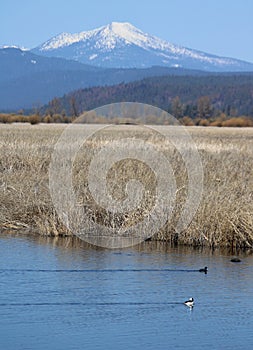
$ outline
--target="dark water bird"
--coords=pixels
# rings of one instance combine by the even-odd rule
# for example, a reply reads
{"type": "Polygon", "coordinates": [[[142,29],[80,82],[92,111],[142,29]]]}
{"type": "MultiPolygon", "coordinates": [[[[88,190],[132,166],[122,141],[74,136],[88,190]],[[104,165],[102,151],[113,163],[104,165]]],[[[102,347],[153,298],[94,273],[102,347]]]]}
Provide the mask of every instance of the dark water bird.
{"type": "Polygon", "coordinates": [[[208,269],[207,265],[206,267],[199,269],[199,272],[203,272],[203,273],[207,274],[208,270],[208,269]]]}
{"type": "Polygon", "coordinates": [[[242,261],[238,258],[236,257],[234,258],[233,258],[229,261],[234,262],[240,262],[242,261]]]}
{"type": "Polygon", "coordinates": [[[190,298],[186,301],[184,303],[185,305],[191,308],[194,306],[194,300],[192,297],[190,298]]]}

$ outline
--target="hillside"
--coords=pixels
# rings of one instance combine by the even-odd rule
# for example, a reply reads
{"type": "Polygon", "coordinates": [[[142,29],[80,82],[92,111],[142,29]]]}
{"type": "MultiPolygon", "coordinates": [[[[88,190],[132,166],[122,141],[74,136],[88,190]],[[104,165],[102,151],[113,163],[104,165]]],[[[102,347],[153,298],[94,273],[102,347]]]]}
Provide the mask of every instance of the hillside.
{"type": "Polygon", "coordinates": [[[29,108],[41,106],[49,101],[53,98],[77,89],[101,85],[111,85],[123,82],[128,82],[152,76],[157,76],[171,74],[181,75],[190,74],[208,74],[200,71],[190,71],[184,69],[161,67],[154,67],[143,69],[108,69],[100,68],[61,58],[44,57],[36,55],[30,52],[12,48],[0,49],[0,111],[15,111],[19,109],[29,108]]]}
{"type": "Polygon", "coordinates": [[[43,111],[50,110],[54,105],[54,111],[59,113],[64,109],[69,115],[73,113],[73,104],[78,114],[106,104],[125,101],[138,102],[150,104],[161,108],[172,113],[178,117],[185,115],[195,118],[200,114],[199,108],[206,109],[203,113],[202,117],[209,117],[218,113],[224,112],[228,115],[236,116],[240,115],[244,115],[253,117],[253,74],[238,75],[186,76],[168,76],[147,78],[142,80],[125,84],[123,83],[112,86],[96,87],[78,90],[66,95],[59,99],[55,99],[53,105],[52,103],[43,107],[43,111]]]}

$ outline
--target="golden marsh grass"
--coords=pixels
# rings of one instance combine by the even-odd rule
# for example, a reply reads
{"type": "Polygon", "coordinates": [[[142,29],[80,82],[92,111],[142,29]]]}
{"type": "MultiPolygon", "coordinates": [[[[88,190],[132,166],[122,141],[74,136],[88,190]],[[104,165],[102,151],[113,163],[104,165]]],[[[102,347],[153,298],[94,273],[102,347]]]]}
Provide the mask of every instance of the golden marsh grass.
{"type": "MultiPolygon", "coordinates": [[[[152,239],[163,240],[178,244],[212,246],[245,247],[253,247],[253,128],[219,128],[189,127],[188,130],[196,145],[200,155],[204,172],[204,180],[203,195],[197,212],[187,229],[182,232],[176,232],[176,224],[187,196],[187,173],[179,153],[165,143],[155,135],[151,135],[153,142],[165,153],[169,154],[174,172],[177,188],[176,202],[171,218],[152,239]]],[[[0,125],[0,193],[1,197],[0,212],[0,229],[18,229],[49,236],[72,235],[58,217],[53,205],[49,189],[49,166],[55,144],[66,126],[62,125],[36,125],[15,124],[11,125],[0,125]]],[[[89,140],[77,155],[73,168],[74,186],[77,195],[78,205],[82,206],[99,223],[117,228],[134,224],[146,215],[152,206],[155,190],[156,181],[153,173],[143,164],[128,160],[125,165],[120,162],[116,168],[112,167],[107,177],[108,183],[108,189],[114,197],[120,200],[124,199],[126,181],[136,178],[143,183],[146,191],[139,209],[126,215],[113,216],[100,208],[94,201],[88,189],[87,176],[88,167],[96,149],[112,139],[120,139],[132,133],[137,137],[144,139],[151,136],[144,134],[141,126],[124,126],[120,125],[103,131],[98,136],[89,140]]],[[[170,127],[163,126],[163,131],[170,127]]]]}

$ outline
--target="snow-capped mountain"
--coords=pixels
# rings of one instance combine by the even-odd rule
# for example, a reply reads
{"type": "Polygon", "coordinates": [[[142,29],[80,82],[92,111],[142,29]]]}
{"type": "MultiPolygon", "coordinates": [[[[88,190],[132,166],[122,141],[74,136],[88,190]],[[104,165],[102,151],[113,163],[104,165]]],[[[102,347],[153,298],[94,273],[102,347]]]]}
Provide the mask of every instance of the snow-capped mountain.
{"type": "Polygon", "coordinates": [[[74,34],[62,33],[49,40],[32,50],[35,53],[42,55],[66,58],[98,66],[107,67],[132,68],[150,67],[155,65],[173,67],[180,67],[190,69],[198,69],[210,71],[253,71],[253,63],[243,61],[231,58],[221,57],[176,45],[143,32],[129,23],[124,23],[112,22],[111,24],[89,31],[74,34]]]}

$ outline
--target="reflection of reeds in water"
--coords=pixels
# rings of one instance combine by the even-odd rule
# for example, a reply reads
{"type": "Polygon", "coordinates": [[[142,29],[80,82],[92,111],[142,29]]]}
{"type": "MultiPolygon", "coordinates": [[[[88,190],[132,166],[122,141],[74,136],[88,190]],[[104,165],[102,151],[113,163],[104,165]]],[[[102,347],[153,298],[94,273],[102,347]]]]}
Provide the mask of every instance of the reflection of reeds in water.
{"type": "MultiPolygon", "coordinates": [[[[152,238],[182,244],[192,245],[253,247],[253,178],[252,174],[253,156],[253,129],[246,129],[188,128],[200,153],[204,171],[204,183],[203,196],[199,207],[191,223],[184,232],[176,232],[175,228],[187,196],[187,172],[178,151],[173,148],[160,137],[154,134],[144,134],[142,128],[137,126],[117,126],[114,130],[108,129],[93,137],[82,147],[75,160],[73,170],[73,180],[77,201],[77,205],[97,223],[114,228],[116,233],[121,228],[129,227],[146,217],[154,203],[156,186],[155,174],[143,163],[132,160],[121,161],[114,165],[107,174],[108,191],[116,199],[120,201],[125,199],[126,195],[125,188],[126,183],[134,179],[140,181],[143,186],[143,195],[138,209],[125,213],[114,214],[102,209],[94,200],[89,191],[87,179],[88,169],[91,160],[98,149],[111,140],[131,137],[128,130],[134,130],[135,137],[153,142],[161,150],[168,156],[175,175],[177,188],[176,201],[170,221],[152,238]]],[[[55,236],[72,234],[62,223],[54,209],[51,199],[49,189],[48,169],[54,146],[65,126],[59,125],[40,125],[36,126],[18,125],[2,125],[0,129],[0,147],[1,151],[0,162],[0,192],[1,196],[0,213],[0,224],[1,228],[31,230],[41,234],[55,236]]]]}

